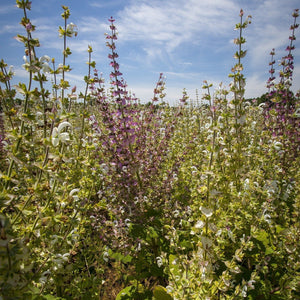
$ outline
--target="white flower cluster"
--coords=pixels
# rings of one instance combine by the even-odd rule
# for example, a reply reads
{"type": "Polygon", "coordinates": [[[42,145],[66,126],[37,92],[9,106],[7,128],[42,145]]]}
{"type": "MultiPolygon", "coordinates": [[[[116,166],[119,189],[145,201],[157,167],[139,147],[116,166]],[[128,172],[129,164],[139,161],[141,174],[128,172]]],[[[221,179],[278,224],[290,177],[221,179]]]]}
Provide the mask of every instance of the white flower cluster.
{"type": "Polygon", "coordinates": [[[54,147],[58,146],[59,142],[64,143],[68,143],[70,140],[70,136],[68,132],[64,131],[67,127],[73,128],[72,127],[72,126],[69,122],[65,121],[61,123],[60,122],[59,126],[54,128],[52,134],[52,143],[54,147]]]}

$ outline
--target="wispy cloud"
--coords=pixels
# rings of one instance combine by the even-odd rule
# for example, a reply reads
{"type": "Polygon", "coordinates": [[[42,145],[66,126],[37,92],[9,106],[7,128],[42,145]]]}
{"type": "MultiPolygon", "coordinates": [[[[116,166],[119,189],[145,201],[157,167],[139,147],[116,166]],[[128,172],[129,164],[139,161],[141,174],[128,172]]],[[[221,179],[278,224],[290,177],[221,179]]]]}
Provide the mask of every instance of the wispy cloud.
{"type": "Polygon", "coordinates": [[[167,78],[172,80],[173,79],[181,79],[188,82],[190,80],[196,80],[204,76],[204,74],[199,72],[173,72],[167,71],[163,73],[167,76],[167,78]]]}
{"type": "MultiPolygon", "coordinates": [[[[130,91],[135,94],[135,96],[145,103],[151,101],[153,97],[154,86],[152,87],[148,85],[134,84],[131,87],[130,91]]],[[[173,86],[171,87],[167,86],[165,91],[167,96],[163,99],[168,103],[173,105],[176,103],[178,103],[180,98],[182,94],[182,88],[173,86]]],[[[195,91],[191,91],[192,93],[195,91]]]]}
{"type": "Polygon", "coordinates": [[[13,5],[1,5],[0,8],[0,15],[3,14],[7,14],[11,12],[16,10],[15,5],[11,4],[13,5]]]}
{"type": "Polygon", "coordinates": [[[0,28],[0,34],[4,34],[11,33],[16,34],[20,29],[20,25],[11,24],[7,24],[0,28]]]}
{"type": "Polygon", "coordinates": [[[124,2],[124,0],[115,0],[113,1],[100,2],[92,1],[88,2],[88,5],[92,7],[100,8],[105,9],[113,7],[117,7],[123,4],[124,2]]]}
{"type": "Polygon", "coordinates": [[[16,77],[19,78],[23,79],[21,80],[28,79],[29,75],[28,77],[28,73],[24,68],[18,67],[14,67],[13,72],[14,72],[16,77]]]}
{"type": "Polygon", "coordinates": [[[267,92],[266,86],[266,82],[268,78],[262,78],[264,77],[257,74],[254,74],[252,75],[246,79],[246,88],[245,97],[248,98],[253,98],[261,95],[267,92]]]}
{"type": "Polygon", "coordinates": [[[163,1],[155,1],[133,1],[121,11],[118,14],[118,26],[121,38],[125,40],[132,40],[144,42],[148,47],[160,45],[167,51],[172,51],[182,44],[186,42],[193,44],[200,42],[201,37],[212,35],[216,36],[224,34],[232,24],[233,12],[239,10],[235,3],[229,0],[217,0],[213,1],[203,0],[199,6],[199,1],[195,0],[163,1]]]}
{"type": "Polygon", "coordinates": [[[292,21],[292,12],[291,7],[295,8],[299,7],[299,0],[293,0],[283,1],[277,0],[267,0],[263,1],[255,1],[258,3],[251,12],[253,16],[253,21],[246,34],[247,42],[246,47],[250,49],[249,53],[252,64],[258,67],[264,64],[267,65],[266,59],[269,59],[269,54],[273,47],[275,48],[278,55],[282,56],[286,47],[289,42],[288,37],[290,34],[289,28],[292,21]]]}
{"type": "Polygon", "coordinates": [[[104,24],[103,20],[95,17],[89,17],[85,16],[80,19],[78,26],[80,33],[85,34],[93,35],[95,37],[94,38],[100,35],[102,35],[103,36],[105,32],[108,28],[108,22],[106,22],[106,19],[104,24]]]}

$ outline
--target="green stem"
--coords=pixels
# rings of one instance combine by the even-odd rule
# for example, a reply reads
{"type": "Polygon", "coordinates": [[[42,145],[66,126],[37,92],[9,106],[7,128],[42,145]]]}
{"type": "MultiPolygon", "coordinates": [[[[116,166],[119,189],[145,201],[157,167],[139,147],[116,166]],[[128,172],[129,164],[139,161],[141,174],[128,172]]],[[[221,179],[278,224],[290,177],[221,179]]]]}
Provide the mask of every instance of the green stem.
{"type": "MultiPolygon", "coordinates": [[[[63,48],[64,49],[63,52],[63,65],[62,76],[62,80],[64,83],[65,79],[65,69],[64,69],[66,61],[66,39],[67,35],[66,37],[67,22],[67,18],[65,16],[64,21],[65,19],[64,30],[65,30],[64,33],[63,40],[64,38],[63,43],[64,43],[63,48]]],[[[64,103],[64,85],[62,88],[62,103],[64,103]]]]}
{"type": "Polygon", "coordinates": [[[20,209],[17,215],[12,222],[12,224],[13,226],[21,214],[24,209],[25,209],[32,198],[32,195],[30,195],[27,200],[23,206],[21,210],[20,209]]]}
{"type": "MultiPolygon", "coordinates": [[[[56,189],[57,181],[55,180],[53,184],[53,186],[50,194],[48,198],[48,200],[44,208],[43,207],[43,211],[45,211],[47,209],[51,202],[52,199],[53,201],[53,196],[56,189]]],[[[29,234],[29,237],[30,239],[36,226],[39,219],[39,215],[37,215],[34,222],[32,226],[29,234]]]]}
{"type": "MultiPolygon", "coordinates": [[[[81,131],[79,139],[78,149],[77,156],[77,161],[76,166],[78,166],[79,162],[79,158],[80,152],[82,147],[80,146],[82,145],[81,140],[83,138],[84,134],[85,122],[86,104],[86,100],[88,92],[89,82],[90,81],[88,81],[85,88],[84,100],[83,107],[84,107],[83,112],[81,126],[81,131]]],[[[91,51],[89,51],[89,57],[88,66],[89,64],[88,73],[88,80],[90,80],[91,74],[91,51]]]]}

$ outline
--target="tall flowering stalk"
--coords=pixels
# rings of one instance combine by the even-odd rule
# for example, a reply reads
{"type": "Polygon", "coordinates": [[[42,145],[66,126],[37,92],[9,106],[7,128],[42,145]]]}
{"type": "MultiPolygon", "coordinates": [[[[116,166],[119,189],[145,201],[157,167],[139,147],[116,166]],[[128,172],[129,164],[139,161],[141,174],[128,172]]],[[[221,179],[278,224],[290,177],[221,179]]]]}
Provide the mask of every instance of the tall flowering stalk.
{"type": "Polygon", "coordinates": [[[5,137],[4,126],[3,115],[1,107],[1,102],[2,102],[0,98],[0,156],[1,166],[3,163],[2,161],[4,157],[4,153],[3,146],[5,137]]]}
{"type": "MultiPolygon", "coordinates": [[[[88,115],[87,107],[88,101],[91,101],[91,95],[88,95],[90,85],[91,85],[93,81],[91,77],[91,74],[92,68],[95,68],[96,62],[92,60],[92,54],[93,50],[91,46],[89,45],[87,50],[88,54],[88,63],[87,61],[88,67],[88,75],[84,78],[86,85],[84,94],[80,93],[79,98],[83,98],[83,110],[81,124],[81,130],[79,138],[79,143],[78,147],[77,156],[79,158],[82,147],[82,142],[84,138],[85,126],[88,115]]],[[[77,161],[77,166],[79,163],[79,159],[77,161]]]]}
{"type": "Polygon", "coordinates": [[[14,126],[13,117],[16,113],[14,106],[15,104],[14,98],[16,93],[15,89],[12,89],[10,82],[14,74],[12,65],[11,65],[7,71],[7,67],[8,65],[3,61],[5,60],[1,59],[0,64],[0,82],[4,84],[5,88],[0,87],[0,97],[1,101],[0,108],[6,115],[9,121],[11,127],[14,129],[14,126]]]}
{"type": "Polygon", "coordinates": [[[13,130],[14,128],[13,116],[17,113],[14,107],[15,103],[14,98],[16,92],[13,88],[12,90],[10,82],[14,74],[12,66],[7,70],[7,65],[2,58],[0,64],[0,82],[4,84],[5,88],[3,90],[0,85],[0,160],[3,160],[0,166],[4,168],[5,162],[4,164],[4,149],[3,151],[5,137],[4,118],[4,114],[9,121],[9,124],[13,130]]]}
{"type": "Polygon", "coordinates": [[[63,39],[63,58],[62,73],[62,77],[60,82],[61,94],[61,98],[62,102],[65,106],[67,108],[68,112],[70,112],[72,101],[71,103],[71,98],[69,99],[69,103],[67,103],[68,99],[66,98],[65,97],[65,90],[69,88],[70,86],[69,82],[65,79],[65,73],[70,71],[71,70],[69,65],[66,65],[66,59],[69,55],[73,54],[72,53],[69,47],[67,47],[67,37],[77,36],[77,27],[75,24],[71,23],[67,24],[67,20],[69,19],[70,15],[70,11],[68,7],[63,5],[62,6],[63,10],[64,10],[61,16],[64,20],[64,27],[59,26],[59,34],[63,39]]]}
{"type": "Polygon", "coordinates": [[[228,76],[234,79],[231,85],[231,91],[233,92],[234,96],[232,103],[233,103],[235,110],[235,126],[236,132],[238,137],[240,137],[242,130],[242,126],[244,122],[244,114],[245,116],[244,107],[244,96],[245,90],[246,80],[242,72],[243,70],[243,66],[241,60],[246,56],[247,50],[242,50],[242,45],[247,41],[242,35],[243,31],[251,22],[251,16],[248,16],[245,21],[243,19],[244,13],[241,8],[240,15],[240,23],[236,24],[235,30],[238,30],[239,36],[234,39],[234,43],[238,46],[238,50],[233,57],[238,60],[238,61],[232,69],[232,73],[228,76]]]}
{"type": "Polygon", "coordinates": [[[162,100],[164,98],[166,94],[164,93],[165,87],[165,83],[163,73],[162,74],[161,72],[158,80],[156,84],[156,86],[153,92],[154,92],[154,95],[152,99],[152,105],[153,105],[160,100],[162,100]]]}
{"type": "Polygon", "coordinates": [[[121,206],[129,213],[138,215],[142,204],[136,199],[142,199],[153,179],[159,170],[159,166],[164,159],[167,146],[167,142],[171,137],[172,125],[165,126],[159,107],[156,102],[164,98],[164,88],[165,84],[163,74],[160,74],[158,81],[154,90],[154,96],[150,106],[144,107],[137,103],[137,99],[127,91],[127,85],[125,81],[122,77],[119,64],[117,60],[118,56],[116,49],[117,31],[114,23],[115,19],[109,18],[111,33],[106,35],[107,42],[106,44],[110,51],[108,57],[113,71],[110,73],[111,85],[110,95],[106,95],[102,79],[98,77],[98,73],[95,69],[95,76],[91,88],[93,93],[97,98],[98,105],[104,126],[102,134],[102,149],[107,160],[102,162],[111,166],[115,173],[113,181],[116,189],[116,198],[121,206]],[[94,83],[98,83],[99,87],[97,89],[94,83]]]}
{"type": "Polygon", "coordinates": [[[295,48],[294,44],[293,44],[296,39],[295,34],[295,30],[300,26],[296,22],[299,15],[299,9],[295,9],[292,15],[294,19],[294,21],[290,28],[291,34],[289,37],[290,42],[286,49],[287,55],[283,56],[280,63],[282,67],[279,73],[279,82],[275,84],[275,78],[274,59],[275,51],[273,48],[270,54],[271,55],[270,68],[269,72],[271,74],[267,82],[267,87],[269,91],[268,96],[268,101],[266,104],[265,110],[266,126],[270,129],[273,136],[279,144],[281,149],[281,163],[285,173],[288,170],[289,166],[300,153],[300,133],[299,129],[300,125],[300,119],[296,112],[299,105],[299,99],[295,96],[291,90],[294,66],[294,59],[293,52],[295,48]]]}
{"type": "Polygon", "coordinates": [[[116,52],[116,47],[115,42],[117,39],[117,35],[116,28],[114,24],[115,20],[111,17],[109,20],[110,24],[111,34],[106,36],[109,41],[107,45],[111,52],[108,56],[110,60],[110,65],[113,69],[110,75],[112,88],[112,96],[117,106],[117,110],[113,114],[112,118],[115,124],[109,127],[111,140],[109,141],[110,145],[108,146],[113,148],[115,152],[114,157],[117,161],[117,168],[120,172],[123,184],[124,184],[128,190],[137,185],[141,188],[142,183],[141,183],[139,171],[134,153],[134,146],[136,138],[136,124],[134,119],[136,112],[136,103],[132,103],[135,101],[128,93],[126,89],[127,85],[123,78],[119,77],[123,75],[119,69],[119,64],[117,61],[118,55],[116,52]]]}
{"type": "Polygon", "coordinates": [[[230,86],[230,90],[233,94],[233,99],[231,103],[234,107],[234,122],[235,136],[234,136],[236,148],[233,154],[234,169],[236,180],[236,184],[238,191],[241,187],[240,180],[240,176],[243,171],[242,162],[242,155],[244,143],[243,129],[246,121],[244,92],[245,94],[246,79],[243,74],[243,69],[242,58],[246,57],[247,50],[242,50],[242,45],[246,43],[246,40],[243,36],[243,31],[251,22],[251,18],[250,14],[244,21],[243,19],[244,15],[244,11],[241,9],[239,14],[240,18],[240,23],[236,24],[235,28],[239,33],[238,37],[234,39],[234,43],[239,47],[234,56],[237,62],[232,69],[232,73],[228,75],[233,80],[230,86]]]}
{"type": "Polygon", "coordinates": [[[274,67],[275,61],[274,57],[275,53],[275,50],[274,47],[270,53],[271,57],[270,63],[269,61],[270,71],[269,69],[270,76],[267,82],[267,86],[270,97],[274,92],[274,89],[275,85],[274,80],[276,79],[275,75],[275,71],[274,67]]]}

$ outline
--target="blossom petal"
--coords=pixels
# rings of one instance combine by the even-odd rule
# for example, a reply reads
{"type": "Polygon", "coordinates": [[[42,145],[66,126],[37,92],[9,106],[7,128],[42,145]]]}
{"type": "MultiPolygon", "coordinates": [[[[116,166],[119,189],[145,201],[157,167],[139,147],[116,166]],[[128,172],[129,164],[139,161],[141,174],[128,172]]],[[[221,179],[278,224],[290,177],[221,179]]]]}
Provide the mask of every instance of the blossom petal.
{"type": "Polygon", "coordinates": [[[198,220],[195,225],[195,228],[199,229],[204,227],[205,223],[203,221],[199,220],[198,220]]]}
{"type": "Polygon", "coordinates": [[[68,127],[71,127],[72,129],[72,126],[69,122],[65,121],[61,123],[60,123],[58,127],[58,135],[64,128],[68,127]]]}
{"type": "Polygon", "coordinates": [[[208,218],[212,216],[213,212],[211,209],[203,207],[202,205],[200,208],[200,209],[203,214],[208,218]]]}
{"type": "Polygon", "coordinates": [[[69,133],[65,132],[59,134],[59,139],[62,140],[60,141],[64,143],[70,141],[70,138],[69,133]]]}
{"type": "Polygon", "coordinates": [[[59,141],[58,137],[52,137],[52,143],[54,147],[58,146],[59,142],[59,141]]]}

